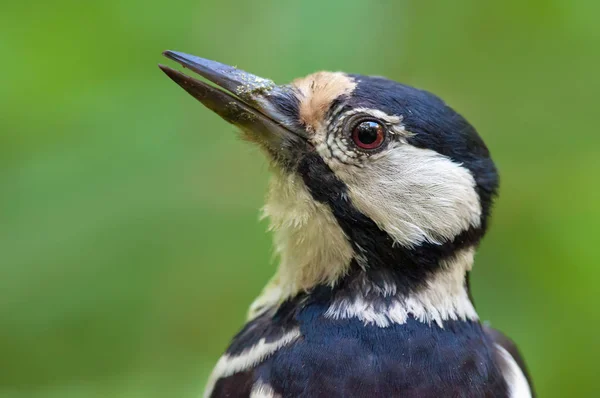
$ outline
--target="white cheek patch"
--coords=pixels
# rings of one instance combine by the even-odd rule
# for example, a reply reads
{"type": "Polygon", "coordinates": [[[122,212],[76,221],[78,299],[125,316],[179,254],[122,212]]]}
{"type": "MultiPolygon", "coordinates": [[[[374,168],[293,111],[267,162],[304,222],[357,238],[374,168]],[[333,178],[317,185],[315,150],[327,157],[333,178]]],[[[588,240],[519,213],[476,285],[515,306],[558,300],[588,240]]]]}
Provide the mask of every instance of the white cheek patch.
{"type": "Polygon", "coordinates": [[[388,149],[365,160],[361,168],[345,165],[337,165],[334,170],[337,176],[348,186],[350,199],[357,209],[370,218],[399,244],[410,247],[426,242],[437,244],[450,240],[471,226],[476,227],[480,225],[481,209],[479,198],[475,190],[475,181],[470,171],[447,157],[432,150],[418,148],[400,141],[388,149]]]}
{"type": "Polygon", "coordinates": [[[300,330],[297,328],[288,332],[276,341],[266,342],[264,337],[256,344],[246,349],[239,354],[232,356],[225,354],[218,361],[210,377],[205,390],[204,397],[207,398],[209,397],[218,379],[230,376],[236,373],[252,368],[283,347],[292,343],[301,335],[300,330]]]}

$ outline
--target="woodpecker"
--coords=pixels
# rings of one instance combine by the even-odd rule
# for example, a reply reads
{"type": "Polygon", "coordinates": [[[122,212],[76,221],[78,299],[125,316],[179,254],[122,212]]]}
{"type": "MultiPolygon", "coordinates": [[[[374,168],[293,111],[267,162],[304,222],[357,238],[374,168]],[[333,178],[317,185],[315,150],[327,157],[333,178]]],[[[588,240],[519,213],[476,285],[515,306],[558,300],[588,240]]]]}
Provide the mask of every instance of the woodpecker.
{"type": "Polygon", "coordinates": [[[532,397],[534,393],[523,361],[513,342],[501,333],[480,322],[470,294],[469,277],[476,249],[485,232],[498,185],[498,174],[487,147],[472,125],[432,93],[383,78],[337,72],[318,72],[282,85],[224,64],[175,51],[166,51],[163,55],[215,84],[209,84],[163,65],[158,65],[169,77],[200,102],[240,129],[243,137],[261,147],[271,164],[272,176],[264,210],[274,236],[274,248],[280,260],[277,272],[250,307],[247,321],[217,363],[207,383],[204,397],[532,397]]]}

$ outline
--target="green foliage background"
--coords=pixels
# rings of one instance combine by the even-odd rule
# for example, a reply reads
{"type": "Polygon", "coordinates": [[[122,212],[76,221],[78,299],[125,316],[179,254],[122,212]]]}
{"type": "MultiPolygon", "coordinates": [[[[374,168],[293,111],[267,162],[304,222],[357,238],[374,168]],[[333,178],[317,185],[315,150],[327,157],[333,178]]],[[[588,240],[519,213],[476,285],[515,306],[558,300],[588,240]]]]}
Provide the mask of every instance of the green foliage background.
{"type": "Polygon", "coordinates": [[[274,270],[266,222],[258,220],[269,171],[259,151],[237,139],[235,131],[171,82],[156,67],[163,49],[175,49],[232,64],[282,83],[320,69],[382,75],[435,92],[461,112],[481,131],[500,169],[503,183],[492,226],[478,255],[472,283],[479,313],[520,343],[541,397],[598,397],[599,311],[600,138],[598,128],[600,81],[600,3],[593,1],[361,1],[247,1],[137,0],[3,2],[0,11],[0,397],[197,397],[213,364],[244,319],[245,310],[274,270]]]}

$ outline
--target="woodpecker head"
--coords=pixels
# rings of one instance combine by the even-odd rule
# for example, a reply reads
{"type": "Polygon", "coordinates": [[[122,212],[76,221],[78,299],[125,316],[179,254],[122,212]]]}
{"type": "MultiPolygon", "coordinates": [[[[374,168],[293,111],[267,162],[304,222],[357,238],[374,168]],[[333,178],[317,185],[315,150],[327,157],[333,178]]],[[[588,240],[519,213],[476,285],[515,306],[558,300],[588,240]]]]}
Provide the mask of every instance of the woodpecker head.
{"type": "MultiPolygon", "coordinates": [[[[483,235],[498,182],[496,170],[486,146],[475,130],[466,120],[433,94],[383,78],[328,72],[319,72],[283,85],[216,62],[168,50],[164,55],[208,79],[220,89],[164,66],[160,67],[168,76],[206,106],[242,130],[244,137],[258,144],[272,161],[274,174],[264,213],[270,217],[281,264],[273,283],[276,295],[285,296],[323,284],[334,285],[355,268],[371,272],[386,268],[393,269],[397,277],[393,289],[414,290],[427,284],[439,272],[450,267],[453,259],[466,255],[472,259],[473,250],[483,235]]],[[[462,277],[470,268],[470,261],[466,261],[459,273],[462,277]]],[[[384,280],[379,286],[385,290],[387,285],[384,280]]]]}

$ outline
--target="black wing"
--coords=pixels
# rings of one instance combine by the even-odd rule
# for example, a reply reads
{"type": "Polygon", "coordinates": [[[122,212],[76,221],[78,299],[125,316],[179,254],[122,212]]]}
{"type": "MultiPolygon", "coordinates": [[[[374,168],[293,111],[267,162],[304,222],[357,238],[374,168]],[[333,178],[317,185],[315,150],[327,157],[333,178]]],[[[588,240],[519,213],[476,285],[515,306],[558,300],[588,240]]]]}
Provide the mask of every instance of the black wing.
{"type": "Polygon", "coordinates": [[[253,370],[236,373],[230,376],[218,379],[213,387],[212,391],[207,392],[211,398],[214,397],[229,397],[233,398],[242,397],[249,397],[253,386],[256,380],[253,370]]]}

